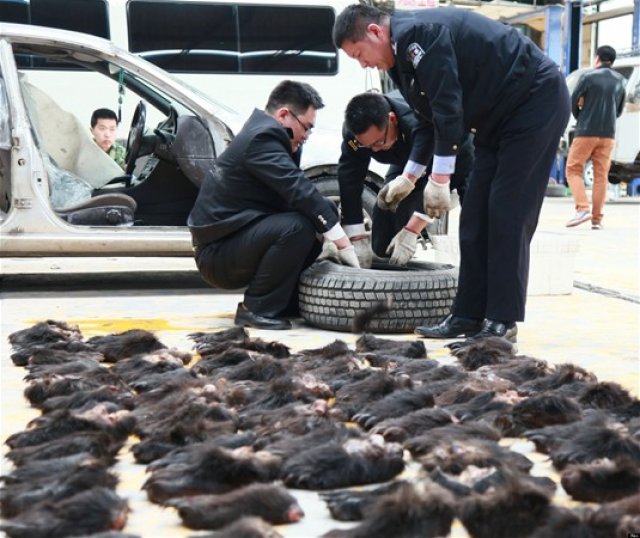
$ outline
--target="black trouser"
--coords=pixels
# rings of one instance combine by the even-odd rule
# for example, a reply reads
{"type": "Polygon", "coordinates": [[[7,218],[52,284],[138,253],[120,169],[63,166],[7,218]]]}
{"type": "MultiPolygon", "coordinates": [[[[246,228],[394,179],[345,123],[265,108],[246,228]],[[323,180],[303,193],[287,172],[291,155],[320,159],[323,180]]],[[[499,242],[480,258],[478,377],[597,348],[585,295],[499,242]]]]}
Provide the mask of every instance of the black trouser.
{"type": "MultiPolygon", "coordinates": [[[[372,219],[372,249],[379,257],[387,257],[386,249],[393,238],[409,220],[415,210],[424,213],[423,192],[427,182],[430,169],[429,167],[426,174],[417,181],[414,190],[399,204],[396,212],[382,210],[376,205],[373,210],[372,219]]],[[[452,176],[450,188],[457,190],[461,205],[465,195],[468,177],[472,170],[474,155],[473,139],[469,137],[462,146],[456,160],[456,170],[452,176]]],[[[391,165],[385,178],[385,184],[402,174],[404,165],[391,165]]]]}
{"type": "MultiPolygon", "coordinates": [[[[389,244],[393,238],[407,223],[415,211],[424,212],[423,203],[423,191],[428,177],[424,176],[416,181],[416,186],[412,192],[399,204],[395,212],[384,210],[375,205],[372,214],[372,225],[371,244],[373,252],[380,257],[388,257],[386,250],[389,244]]],[[[402,174],[403,168],[396,165],[391,165],[388,172],[385,180],[385,184],[402,174]]]]}
{"type": "Polygon", "coordinates": [[[490,143],[475,137],[475,162],[461,213],[459,231],[461,258],[458,291],[452,313],[464,317],[505,321],[524,321],[529,265],[530,242],[535,231],[559,140],[568,120],[570,109],[569,97],[566,84],[556,65],[545,59],[541,63],[527,100],[506,116],[490,143]]]}
{"type": "Polygon", "coordinates": [[[252,312],[261,316],[274,317],[281,315],[296,315],[298,299],[298,281],[300,273],[315,260],[321,249],[321,245],[316,236],[316,230],[308,218],[295,211],[267,216],[251,223],[227,238],[208,244],[196,252],[196,263],[202,276],[210,285],[225,289],[235,289],[247,286],[244,296],[244,305],[252,312]]]}

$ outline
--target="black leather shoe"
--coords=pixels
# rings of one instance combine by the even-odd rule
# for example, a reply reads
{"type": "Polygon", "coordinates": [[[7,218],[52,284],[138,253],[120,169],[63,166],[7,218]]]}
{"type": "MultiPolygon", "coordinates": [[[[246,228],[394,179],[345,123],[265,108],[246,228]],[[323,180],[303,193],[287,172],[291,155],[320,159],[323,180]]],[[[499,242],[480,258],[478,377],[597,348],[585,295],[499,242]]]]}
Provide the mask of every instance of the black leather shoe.
{"type": "Polygon", "coordinates": [[[245,327],[250,327],[267,330],[285,330],[291,328],[291,324],[288,320],[277,318],[264,317],[249,311],[243,303],[239,303],[235,318],[235,325],[245,327]]]}
{"type": "Polygon", "coordinates": [[[506,322],[508,323],[486,319],[482,325],[482,329],[476,334],[468,339],[476,341],[484,338],[493,337],[502,337],[512,343],[517,343],[517,326],[515,322],[506,322]]]}
{"type": "Polygon", "coordinates": [[[461,317],[450,314],[440,324],[432,326],[420,326],[415,329],[416,334],[429,338],[454,338],[462,336],[470,336],[478,333],[481,329],[482,325],[481,321],[474,319],[461,317]]]}
{"type": "Polygon", "coordinates": [[[512,344],[514,353],[517,352],[517,326],[515,322],[506,323],[485,319],[482,325],[482,329],[473,336],[467,338],[463,341],[455,341],[446,345],[450,350],[455,351],[490,337],[498,337],[503,338],[512,344]]]}

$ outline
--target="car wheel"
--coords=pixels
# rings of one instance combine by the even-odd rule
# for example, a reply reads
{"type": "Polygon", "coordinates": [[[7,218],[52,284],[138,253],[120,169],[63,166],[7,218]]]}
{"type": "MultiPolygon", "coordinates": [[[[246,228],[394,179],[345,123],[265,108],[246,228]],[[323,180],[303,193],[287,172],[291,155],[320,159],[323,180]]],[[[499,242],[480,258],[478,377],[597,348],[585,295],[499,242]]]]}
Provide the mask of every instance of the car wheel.
{"type": "Polygon", "coordinates": [[[588,161],[585,166],[583,174],[583,179],[585,187],[590,188],[592,187],[594,178],[594,173],[592,161],[588,161]]]}
{"type": "Polygon", "coordinates": [[[550,197],[566,197],[566,186],[563,184],[553,183],[549,183],[546,189],[545,196],[550,197]]]}
{"type": "Polygon", "coordinates": [[[382,301],[391,301],[388,311],[375,316],[367,326],[367,331],[381,333],[402,333],[413,332],[416,326],[436,324],[448,315],[457,289],[458,269],[452,265],[437,263],[412,261],[405,267],[393,266],[385,262],[375,263],[372,269],[358,269],[337,264],[326,259],[315,263],[301,274],[299,290],[299,303],[301,316],[310,324],[323,329],[351,332],[354,318],[375,307],[382,301]]]}

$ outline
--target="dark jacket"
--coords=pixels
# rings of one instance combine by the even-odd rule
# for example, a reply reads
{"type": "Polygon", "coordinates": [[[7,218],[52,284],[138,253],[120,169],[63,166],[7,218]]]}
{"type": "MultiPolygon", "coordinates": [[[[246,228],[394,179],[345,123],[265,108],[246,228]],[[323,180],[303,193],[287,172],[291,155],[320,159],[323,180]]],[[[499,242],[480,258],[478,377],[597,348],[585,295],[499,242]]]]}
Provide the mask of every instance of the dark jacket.
{"type": "MultiPolygon", "coordinates": [[[[341,147],[341,155],[338,166],[338,178],[342,211],[343,224],[354,224],[361,223],[363,218],[362,209],[362,193],[366,176],[372,158],[381,163],[396,165],[403,167],[406,163],[412,150],[413,140],[413,132],[419,122],[412,110],[400,95],[387,95],[385,97],[398,118],[399,137],[392,147],[387,150],[375,152],[367,148],[358,147],[355,135],[343,126],[343,139],[341,147]]],[[[433,139],[424,137],[419,151],[430,159],[433,153],[433,139]]]]}
{"type": "MultiPolygon", "coordinates": [[[[512,27],[472,12],[453,7],[413,11],[396,11],[391,17],[391,36],[396,52],[396,64],[389,72],[405,98],[424,119],[424,123],[431,121],[435,130],[435,154],[441,156],[455,155],[465,132],[473,131],[477,142],[492,141],[492,134],[509,113],[526,99],[540,62],[544,60],[544,55],[533,43],[512,27]]],[[[415,136],[426,136],[432,126],[424,125],[422,131],[417,132],[415,136]]],[[[424,157],[412,151],[411,160],[423,163],[424,157]]]]}
{"type": "Polygon", "coordinates": [[[600,67],[582,75],[572,95],[572,112],[577,121],[573,136],[587,136],[611,138],[615,138],[616,118],[622,114],[624,108],[626,79],[619,73],[607,67],[600,67]]]}
{"type": "Polygon", "coordinates": [[[271,116],[260,110],[255,110],[238,134],[220,156],[213,171],[206,177],[188,219],[194,245],[198,246],[227,237],[249,223],[268,215],[285,212],[296,211],[308,217],[319,233],[326,232],[338,222],[335,207],[322,196],[297,165],[291,152],[290,140],[287,131],[271,116]]]}

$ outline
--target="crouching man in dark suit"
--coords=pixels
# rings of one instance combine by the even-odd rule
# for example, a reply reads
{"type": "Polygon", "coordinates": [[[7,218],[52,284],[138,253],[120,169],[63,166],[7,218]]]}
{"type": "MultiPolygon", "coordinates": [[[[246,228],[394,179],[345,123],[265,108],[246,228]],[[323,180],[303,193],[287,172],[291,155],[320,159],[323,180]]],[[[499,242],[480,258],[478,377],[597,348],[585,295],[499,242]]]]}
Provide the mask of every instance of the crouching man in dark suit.
{"type": "Polygon", "coordinates": [[[297,316],[297,286],[300,273],[316,259],[323,247],[316,234],[335,244],[334,255],[341,264],[359,267],[354,249],[339,223],[339,217],[336,206],[321,195],[299,167],[300,150],[314,126],[317,110],[324,106],[319,94],[308,84],[284,80],[271,92],[264,112],[256,109],[235,138],[220,156],[215,167],[205,180],[188,220],[194,246],[196,263],[203,278],[211,285],[224,289],[235,289],[247,286],[243,302],[239,304],[235,319],[236,325],[267,329],[287,329],[292,326],[284,316],[297,316]]]}

